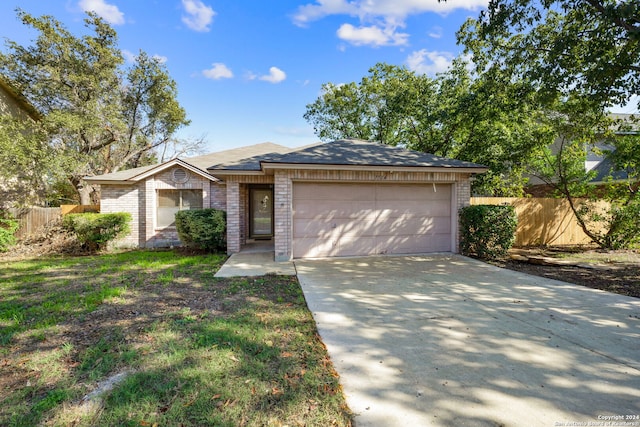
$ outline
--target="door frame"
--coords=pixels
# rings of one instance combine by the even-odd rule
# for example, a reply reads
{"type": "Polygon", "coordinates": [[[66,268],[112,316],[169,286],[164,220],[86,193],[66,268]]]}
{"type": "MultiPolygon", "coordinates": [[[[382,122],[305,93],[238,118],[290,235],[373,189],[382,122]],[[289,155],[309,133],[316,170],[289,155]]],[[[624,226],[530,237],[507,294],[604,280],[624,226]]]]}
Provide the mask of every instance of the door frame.
{"type": "Polygon", "coordinates": [[[248,191],[248,204],[249,210],[248,214],[249,230],[249,239],[269,239],[273,238],[274,234],[274,221],[273,184],[254,184],[249,186],[248,191]],[[253,191],[256,190],[267,190],[270,192],[271,202],[271,224],[270,234],[255,234],[254,229],[254,220],[253,191]]]}

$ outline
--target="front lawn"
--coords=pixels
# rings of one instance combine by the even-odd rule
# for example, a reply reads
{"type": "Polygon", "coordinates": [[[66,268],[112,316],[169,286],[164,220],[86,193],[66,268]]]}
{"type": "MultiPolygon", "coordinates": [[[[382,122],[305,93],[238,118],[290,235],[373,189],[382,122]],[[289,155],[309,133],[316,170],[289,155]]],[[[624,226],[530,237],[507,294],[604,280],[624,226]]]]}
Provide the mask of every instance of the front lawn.
{"type": "Polygon", "coordinates": [[[349,426],[352,421],[335,373],[295,277],[271,276],[252,278],[217,279],[213,277],[225,258],[220,255],[185,255],[175,251],[134,251],[100,256],[53,258],[6,262],[0,267],[0,425],[15,426],[51,425],[168,426],[349,426]]]}

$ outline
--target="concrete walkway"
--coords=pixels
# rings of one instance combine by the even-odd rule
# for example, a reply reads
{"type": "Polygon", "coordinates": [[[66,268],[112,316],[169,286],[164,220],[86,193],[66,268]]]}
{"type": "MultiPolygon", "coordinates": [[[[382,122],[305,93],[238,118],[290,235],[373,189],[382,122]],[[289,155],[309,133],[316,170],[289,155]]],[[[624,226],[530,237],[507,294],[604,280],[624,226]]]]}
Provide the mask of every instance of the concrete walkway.
{"type": "Polygon", "coordinates": [[[495,426],[640,425],[640,420],[605,418],[613,416],[640,415],[640,300],[501,269],[461,256],[445,254],[428,256],[345,258],[295,261],[298,276],[306,298],[342,383],[350,407],[356,414],[356,426],[495,426]]]}
{"type": "Polygon", "coordinates": [[[261,276],[266,274],[289,275],[296,275],[296,271],[293,262],[278,262],[274,261],[274,252],[252,252],[250,251],[233,254],[230,257],[215,275],[214,277],[256,276],[261,276]]]}

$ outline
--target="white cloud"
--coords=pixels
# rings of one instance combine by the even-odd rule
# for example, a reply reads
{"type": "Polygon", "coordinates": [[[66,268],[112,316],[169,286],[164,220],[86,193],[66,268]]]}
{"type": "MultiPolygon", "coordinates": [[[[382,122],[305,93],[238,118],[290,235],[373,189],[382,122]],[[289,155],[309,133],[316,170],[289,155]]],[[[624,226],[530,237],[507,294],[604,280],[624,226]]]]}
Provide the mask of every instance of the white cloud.
{"type": "Polygon", "coordinates": [[[358,9],[357,2],[349,3],[344,0],[317,0],[317,4],[308,4],[299,6],[298,11],[293,16],[293,22],[299,26],[304,26],[313,21],[318,20],[326,16],[333,15],[340,15],[344,14],[353,16],[357,15],[358,9]]]}
{"type": "Polygon", "coordinates": [[[233,78],[233,72],[225,64],[221,63],[213,63],[212,68],[208,69],[202,71],[202,73],[205,77],[210,79],[217,80],[227,78],[233,78]]]}
{"type": "Polygon", "coordinates": [[[442,37],[443,33],[443,28],[438,26],[434,26],[428,33],[428,36],[436,39],[440,39],[442,37]]]}
{"type": "Polygon", "coordinates": [[[286,78],[286,73],[280,69],[274,66],[275,67],[270,67],[269,72],[269,74],[265,75],[259,77],[260,80],[266,81],[272,83],[279,83],[285,80],[286,78]]]}
{"type": "Polygon", "coordinates": [[[130,51],[125,49],[124,48],[121,52],[124,58],[127,63],[131,63],[135,62],[137,55],[130,51]]]}
{"type": "MultiPolygon", "coordinates": [[[[403,28],[407,17],[428,12],[446,14],[457,9],[462,9],[475,11],[487,6],[489,0],[451,0],[447,1],[425,0],[314,0],[316,2],[300,5],[292,17],[294,24],[303,27],[314,21],[333,15],[344,15],[360,19],[360,27],[346,23],[342,25],[338,31],[340,37],[357,45],[407,45],[409,35],[405,33],[396,33],[396,28],[403,28]]],[[[438,31],[434,31],[431,36],[437,38],[438,31]]]]}
{"type": "MultiPolygon", "coordinates": [[[[124,58],[127,63],[134,63],[136,60],[138,55],[126,49],[122,49],[122,51],[121,52],[124,58]]],[[[165,55],[164,56],[157,54],[150,56],[161,64],[167,63],[168,59],[165,55]]]]}
{"type": "Polygon", "coordinates": [[[421,49],[423,50],[416,51],[409,55],[406,62],[409,69],[417,73],[422,74],[434,75],[437,73],[446,71],[450,66],[454,57],[450,52],[427,51],[426,49],[421,49]]]}
{"type": "Polygon", "coordinates": [[[115,5],[109,4],[104,0],[80,0],[78,4],[82,10],[86,12],[91,11],[95,12],[96,14],[104,19],[112,25],[121,25],[125,23],[124,14],[115,5]]]}
{"type": "Polygon", "coordinates": [[[151,56],[153,57],[152,58],[159,62],[158,63],[162,64],[166,63],[168,60],[169,59],[165,56],[157,54],[155,54],[151,56]]]}
{"type": "Polygon", "coordinates": [[[357,17],[364,21],[369,21],[373,18],[384,18],[390,20],[402,21],[408,16],[428,12],[445,14],[457,9],[471,10],[475,11],[488,5],[488,0],[463,0],[447,1],[425,0],[316,0],[316,2],[303,5],[299,7],[293,16],[293,20],[296,25],[303,26],[312,21],[318,20],[331,15],[347,15],[357,17]]]}
{"type": "Polygon", "coordinates": [[[187,14],[182,16],[182,22],[186,24],[192,30],[200,32],[206,32],[210,30],[209,25],[211,24],[216,13],[211,7],[206,5],[201,0],[182,0],[182,4],[187,14]]]}
{"type": "Polygon", "coordinates": [[[336,31],[339,38],[357,46],[366,45],[378,46],[397,45],[406,45],[408,41],[408,34],[395,32],[395,28],[381,28],[377,26],[362,26],[357,28],[350,24],[344,24],[336,31]]]}

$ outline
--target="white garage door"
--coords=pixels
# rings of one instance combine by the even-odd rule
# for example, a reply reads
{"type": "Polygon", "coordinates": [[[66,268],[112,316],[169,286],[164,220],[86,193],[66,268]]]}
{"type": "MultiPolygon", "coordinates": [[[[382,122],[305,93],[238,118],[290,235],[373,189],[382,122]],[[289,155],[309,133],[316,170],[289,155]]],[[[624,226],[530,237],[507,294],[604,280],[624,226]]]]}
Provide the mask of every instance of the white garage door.
{"type": "Polygon", "coordinates": [[[451,209],[451,184],[432,185],[416,184],[339,184],[293,183],[293,254],[294,258],[383,254],[402,254],[451,251],[452,238],[451,209]]]}

